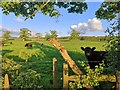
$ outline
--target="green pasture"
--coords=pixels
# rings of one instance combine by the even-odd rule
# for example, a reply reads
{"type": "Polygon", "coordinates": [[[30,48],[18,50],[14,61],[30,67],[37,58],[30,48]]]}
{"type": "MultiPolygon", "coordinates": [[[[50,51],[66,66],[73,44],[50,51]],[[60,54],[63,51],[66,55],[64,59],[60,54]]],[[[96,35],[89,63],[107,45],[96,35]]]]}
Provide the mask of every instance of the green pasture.
{"type": "MultiPolygon", "coordinates": [[[[58,62],[57,61],[58,71],[58,86],[62,88],[62,69],[63,63],[65,62],[63,58],[60,54],[58,50],[51,45],[48,41],[40,40],[42,41],[24,41],[17,39],[13,40],[11,40],[6,42],[5,46],[2,47],[2,57],[5,58],[10,58],[8,59],[12,60],[18,64],[21,65],[21,68],[19,69],[17,74],[14,75],[20,76],[19,75],[19,73],[24,72],[25,72],[29,69],[33,70],[40,74],[41,75],[40,86],[41,84],[43,88],[52,88],[52,69],[52,61],[54,57],[57,58],[58,62]],[[33,47],[31,48],[24,47],[26,43],[27,43],[30,42],[33,44],[33,47]],[[44,46],[41,46],[41,43],[44,43],[44,46]],[[12,42],[12,44],[8,43],[11,42],[12,42]]],[[[81,47],[85,47],[87,46],[92,47],[96,47],[96,50],[104,50],[106,49],[102,46],[105,44],[105,41],[94,41],[76,40],[70,40],[72,41],[66,40],[61,40],[60,38],[60,43],[65,47],[68,52],[70,56],[80,68],[78,61],[83,61],[87,62],[86,58],[85,57],[84,52],[79,48],[81,47]]],[[[12,78],[10,82],[12,83],[17,77],[16,77],[13,75],[11,75],[12,78]]],[[[3,77],[5,73],[11,74],[12,73],[8,73],[10,72],[6,70],[5,72],[3,69],[3,77]]],[[[71,73],[69,74],[73,74],[72,70],[71,73]]]]}

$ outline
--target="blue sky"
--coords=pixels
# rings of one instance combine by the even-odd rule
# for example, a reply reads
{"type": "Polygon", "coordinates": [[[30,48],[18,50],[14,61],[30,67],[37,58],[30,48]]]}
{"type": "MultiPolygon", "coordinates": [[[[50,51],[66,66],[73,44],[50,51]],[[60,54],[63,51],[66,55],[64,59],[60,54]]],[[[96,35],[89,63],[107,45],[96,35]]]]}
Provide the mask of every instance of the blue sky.
{"type": "MultiPolygon", "coordinates": [[[[71,31],[71,28],[75,29],[80,32],[81,32],[81,35],[88,36],[102,36],[107,34],[104,32],[107,27],[109,27],[110,24],[111,23],[105,20],[102,20],[96,19],[95,15],[95,11],[100,7],[101,2],[89,2],[87,11],[82,14],[68,13],[67,12],[65,9],[59,9],[59,12],[63,15],[57,18],[52,18],[48,16],[44,16],[43,14],[39,13],[37,13],[35,17],[33,19],[29,19],[25,21],[24,22],[24,18],[20,16],[21,17],[16,17],[12,12],[11,14],[7,16],[2,14],[2,10],[0,8],[0,15],[2,15],[0,19],[0,25],[1,27],[9,30],[18,31],[22,28],[27,28],[33,32],[34,33],[38,33],[38,32],[43,34],[44,36],[45,32],[49,32],[51,30],[56,30],[58,32],[59,36],[65,36],[69,34],[67,33],[71,31]],[[2,22],[1,20],[2,18],[2,22]],[[84,30],[84,34],[83,32],[84,30]]],[[[16,36],[15,34],[14,36],[16,36]]]]}

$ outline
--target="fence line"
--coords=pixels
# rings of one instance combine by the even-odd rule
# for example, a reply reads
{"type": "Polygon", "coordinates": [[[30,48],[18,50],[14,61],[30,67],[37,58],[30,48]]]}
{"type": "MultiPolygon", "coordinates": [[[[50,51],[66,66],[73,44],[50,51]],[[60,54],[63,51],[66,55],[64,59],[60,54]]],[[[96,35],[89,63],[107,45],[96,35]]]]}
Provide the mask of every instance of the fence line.
{"type": "MultiPolygon", "coordinates": [[[[68,68],[68,64],[64,63],[63,64],[63,88],[64,90],[68,90],[68,87],[69,81],[74,81],[80,76],[76,75],[69,76],[68,68]]],[[[116,82],[116,90],[120,90],[120,71],[117,71],[116,73],[116,77],[114,74],[114,76],[106,75],[101,75],[99,79],[99,81],[105,81],[116,82]]],[[[53,89],[57,89],[58,88],[57,77],[57,59],[55,58],[53,58],[53,89]]],[[[4,90],[10,90],[10,88],[8,74],[5,74],[4,79],[4,90]]],[[[88,88],[91,90],[94,88],[88,88]]]]}

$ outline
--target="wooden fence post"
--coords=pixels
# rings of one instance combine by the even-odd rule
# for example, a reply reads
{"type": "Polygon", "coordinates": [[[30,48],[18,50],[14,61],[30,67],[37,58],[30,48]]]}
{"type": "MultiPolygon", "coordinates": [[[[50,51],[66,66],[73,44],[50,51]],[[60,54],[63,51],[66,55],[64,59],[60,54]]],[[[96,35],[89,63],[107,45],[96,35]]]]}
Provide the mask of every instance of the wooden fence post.
{"type": "Polygon", "coordinates": [[[63,67],[63,88],[64,90],[68,90],[68,79],[69,81],[68,72],[68,64],[65,64],[64,62],[63,67]]]}
{"type": "Polygon", "coordinates": [[[55,58],[53,58],[53,88],[56,89],[58,88],[57,79],[57,59],[55,58]]]}
{"type": "Polygon", "coordinates": [[[8,74],[5,74],[4,81],[4,90],[10,90],[9,81],[8,74]]]}
{"type": "Polygon", "coordinates": [[[117,71],[116,74],[116,90],[120,90],[120,71],[117,71]]]}
{"type": "Polygon", "coordinates": [[[75,74],[79,75],[83,75],[83,73],[79,68],[74,61],[73,59],[72,61],[72,59],[69,55],[67,51],[64,46],[61,45],[59,41],[53,38],[54,39],[50,39],[49,41],[53,46],[57,48],[63,57],[65,61],[69,64],[70,68],[72,69],[75,74]]]}

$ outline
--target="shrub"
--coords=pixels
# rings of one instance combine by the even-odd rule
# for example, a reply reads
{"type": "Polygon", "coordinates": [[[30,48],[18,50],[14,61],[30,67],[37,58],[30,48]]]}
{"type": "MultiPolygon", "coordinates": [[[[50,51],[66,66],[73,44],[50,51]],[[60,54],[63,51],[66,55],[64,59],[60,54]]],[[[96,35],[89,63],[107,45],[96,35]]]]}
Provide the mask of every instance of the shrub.
{"type": "MultiPolygon", "coordinates": [[[[18,75],[21,67],[21,65],[11,59],[6,58],[2,58],[2,75],[4,78],[5,74],[8,74],[10,83],[11,87],[12,85],[12,80],[13,82],[18,75]]],[[[2,81],[2,76],[1,79],[2,81]]]]}
{"type": "Polygon", "coordinates": [[[6,73],[10,75],[14,75],[12,74],[16,72],[16,74],[21,67],[21,65],[20,64],[16,64],[18,63],[16,62],[11,59],[6,58],[2,58],[2,66],[3,74],[7,74],[6,73]]]}
{"type": "Polygon", "coordinates": [[[93,86],[98,86],[99,84],[99,80],[98,79],[101,74],[102,73],[104,68],[103,69],[104,63],[101,63],[99,67],[97,65],[93,71],[92,69],[91,71],[90,66],[87,65],[83,62],[79,62],[82,67],[84,67],[84,68],[86,72],[86,74],[78,77],[76,81],[75,79],[75,82],[70,82],[69,84],[70,88],[75,90],[78,89],[86,87],[88,87],[88,85],[93,86]]]}
{"type": "Polygon", "coordinates": [[[12,88],[40,88],[38,89],[42,88],[42,85],[40,85],[41,80],[39,79],[41,79],[41,75],[35,71],[30,69],[29,69],[25,72],[21,72],[17,78],[16,78],[14,82],[13,80],[13,85],[14,87],[12,88]]]}

